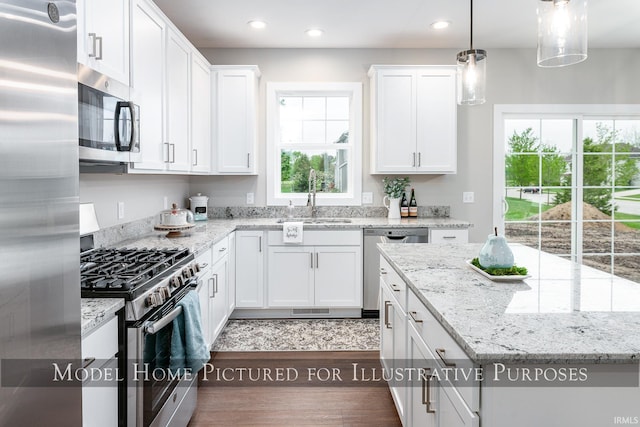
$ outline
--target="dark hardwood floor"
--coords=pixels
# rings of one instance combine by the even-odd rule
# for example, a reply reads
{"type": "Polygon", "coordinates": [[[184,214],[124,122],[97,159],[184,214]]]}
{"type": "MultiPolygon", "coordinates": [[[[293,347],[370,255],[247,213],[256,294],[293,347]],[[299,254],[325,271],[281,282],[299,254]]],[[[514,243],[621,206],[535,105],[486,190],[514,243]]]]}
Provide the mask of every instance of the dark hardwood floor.
{"type": "Polygon", "coordinates": [[[343,352],[230,352],[213,353],[208,370],[219,369],[208,373],[206,380],[202,379],[198,394],[198,406],[188,427],[217,426],[332,426],[392,427],[401,426],[392,398],[385,383],[367,383],[361,380],[371,378],[371,368],[379,368],[379,353],[375,351],[343,352]],[[279,382],[276,368],[285,368],[279,382]],[[288,367],[289,380],[298,375],[296,381],[285,381],[288,367]],[[249,366],[252,370],[253,381],[249,381],[249,366]],[[353,369],[353,362],[358,364],[357,375],[353,369]],[[309,367],[313,374],[310,382],[309,367]],[[240,370],[244,376],[240,382],[240,370]],[[264,381],[255,381],[259,376],[264,381]],[[360,381],[354,382],[354,375],[360,381]]]}

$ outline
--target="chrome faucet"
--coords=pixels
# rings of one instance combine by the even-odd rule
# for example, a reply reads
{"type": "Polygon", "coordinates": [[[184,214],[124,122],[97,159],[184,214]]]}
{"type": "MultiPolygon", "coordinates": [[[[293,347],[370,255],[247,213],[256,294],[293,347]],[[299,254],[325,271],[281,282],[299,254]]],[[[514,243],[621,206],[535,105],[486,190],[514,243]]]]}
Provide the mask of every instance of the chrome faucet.
{"type": "Polygon", "coordinates": [[[316,217],[316,191],[317,181],[316,172],[314,169],[310,169],[308,180],[309,193],[308,194],[307,206],[311,208],[311,217],[316,217]]]}

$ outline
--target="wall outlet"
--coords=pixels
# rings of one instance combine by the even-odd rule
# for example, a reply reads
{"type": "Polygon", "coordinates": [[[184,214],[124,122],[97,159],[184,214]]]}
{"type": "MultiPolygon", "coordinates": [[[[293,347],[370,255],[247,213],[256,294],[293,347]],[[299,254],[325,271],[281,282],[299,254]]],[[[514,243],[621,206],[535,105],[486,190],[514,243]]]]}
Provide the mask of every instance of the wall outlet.
{"type": "Polygon", "coordinates": [[[117,205],[117,218],[120,219],[124,219],[125,215],[125,206],[124,202],[118,202],[117,205]]]}
{"type": "Polygon", "coordinates": [[[163,209],[168,209],[168,198],[169,197],[165,196],[163,198],[163,209]]]}
{"type": "Polygon", "coordinates": [[[373,193],[371,192],[363,192],[362,195],[362,203],[365,204],[372,204],[373,202],[373,193]]]}
{"type": "Polygon", "coordinates": [[[246,204],[250,205],[255,203],[254,198],[254,193],[246,193],[246,204]]]}
{"type": "Polygon", "coordinates": [[[463,192],[463,203],[474,203],[474,192],[463,192]]]}

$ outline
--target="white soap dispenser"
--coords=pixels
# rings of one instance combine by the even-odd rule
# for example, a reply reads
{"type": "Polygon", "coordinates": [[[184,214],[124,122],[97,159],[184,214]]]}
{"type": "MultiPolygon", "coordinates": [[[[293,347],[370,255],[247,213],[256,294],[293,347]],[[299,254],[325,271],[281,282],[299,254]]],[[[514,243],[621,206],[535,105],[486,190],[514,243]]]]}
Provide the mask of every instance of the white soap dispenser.
{"type": "Polygon", "coordinates": [[[294,217],[294,208],[295,210],[294,204],[293,206],[291,199],[289,202],[288,208],[288,212],[287,216],[290,220],[291,219],[294,217]]]}

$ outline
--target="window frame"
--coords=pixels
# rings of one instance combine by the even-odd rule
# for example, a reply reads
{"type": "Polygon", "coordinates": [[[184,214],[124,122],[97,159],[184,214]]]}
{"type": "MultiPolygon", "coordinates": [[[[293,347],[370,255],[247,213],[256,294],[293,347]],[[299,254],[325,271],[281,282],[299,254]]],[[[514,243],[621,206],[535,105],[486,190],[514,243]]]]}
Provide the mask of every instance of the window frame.
{"type": "MultiPolygon", "coordinates": [[[[627,119],[640,120],[640,104],[564,104],[560,105],[548,104],[515,104],[513,105],[494,105],[494,127],[493,156],[494,171],[493,176],[493,222],[498,228],[501,234],[505,234],[505,215],[504,190],[506,185],[505,170],[506,139],[504,122],[510,119],[534,119],[538,120],[561,119],[569,119],[574,121],[574,135],[575,141],[584,142],[583,121],[602,120],[623,120],[627,119]]],[[[583,220],[582,203],[575,203],[573,209],[571,223],[571,234],[572,242],[569,256],[572,261],[579,264],[583,264],[583,254],[588,256],[599,255],[606,255],[606,253],[594,254],[583,252],[583,220]]],[[[572,163],[574,167],[571,186],[572,192],[572,200],[582,200],[584,190],[592,187],[583,185],[583,168],[582,163],[584,158],[583,145],[581,142],[572,152],[572,163]]],[[[617,256],[623,255],[614,251],[615,236],[612,235],[610,255],[617,256]]],[[[537,247],[541,248],[539,239],[537,247]]]]}
{"type": "MultiPolygon", "coordinates": [[[[362,124],[363,120],[362,95],[362,82],[268,82],[266,88],[266,121],[267,197],[267,206],[281,206],[288,205],[290,200],[297,206],[304,206],[307,202],[307,193],[282,193],[280,177],[281,163],[279,137],[279,111],[278,97],[283,96],[346,96],[350,97],[349,126],[349,191],[345,193],[317,193],[316,202],[318,206],[361,206],[362,176],[362,124]]],[[[334,149],[326,144],[301,144],[299,149],[304,150],[334,149]]]]}

